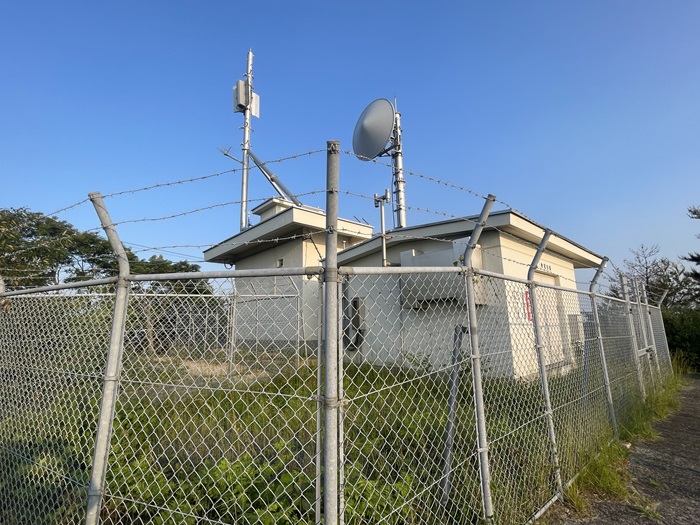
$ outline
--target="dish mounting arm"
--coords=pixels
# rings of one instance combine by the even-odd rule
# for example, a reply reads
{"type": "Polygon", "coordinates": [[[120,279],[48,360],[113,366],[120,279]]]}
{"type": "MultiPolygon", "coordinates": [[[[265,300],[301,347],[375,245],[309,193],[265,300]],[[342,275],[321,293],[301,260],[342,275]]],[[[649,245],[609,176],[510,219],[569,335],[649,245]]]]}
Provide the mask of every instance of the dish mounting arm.
{"type": "Polygon", "coordinates": [[[282,198],[291,200],[296,206],[302,206],[302,203],[298,199],[282,182],[277,175],[276,175],[266,167],[264,163],[249,149],[248,153],[250,157],[266,178],[282,198]]]}

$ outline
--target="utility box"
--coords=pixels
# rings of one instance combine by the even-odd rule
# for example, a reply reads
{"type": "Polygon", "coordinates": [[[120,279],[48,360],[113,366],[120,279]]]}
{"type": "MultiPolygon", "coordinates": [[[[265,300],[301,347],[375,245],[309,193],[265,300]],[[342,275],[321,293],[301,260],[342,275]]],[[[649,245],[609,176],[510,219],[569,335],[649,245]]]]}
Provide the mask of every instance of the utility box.
{"type": "MultiPolygon", "coordinates": [[[[449,301],[462,305],[466,304],[466,288],[463,275],[454,273],[437,274],[412,274],[402,275],[402,303],[405,308],[421,308],[426,302],[449,301]]],[[[467,238],[455,240],[450,248],[425,253],[421,253],[414,249],[400,253],[401,267],[450,267],[462,265],[467,238]]],[[[485,304],[486,298],[479,280],[476,280],[474,288],[476,304],[485,304]]],[[[477,245],[472,255],[473,266],[479,268],[483,267],[481,247],[477,245]]]]}
{"type": "Polygon", "coordinates": [[[234,112],[244,113],[246,109],[250,108],[252,116],[259,118],[260,116],[260,109],[259,94],[252,92],[252,100],[248,100],[248,90],[246,84],[243,80],[238,80],[233,88],[234,112]]]}

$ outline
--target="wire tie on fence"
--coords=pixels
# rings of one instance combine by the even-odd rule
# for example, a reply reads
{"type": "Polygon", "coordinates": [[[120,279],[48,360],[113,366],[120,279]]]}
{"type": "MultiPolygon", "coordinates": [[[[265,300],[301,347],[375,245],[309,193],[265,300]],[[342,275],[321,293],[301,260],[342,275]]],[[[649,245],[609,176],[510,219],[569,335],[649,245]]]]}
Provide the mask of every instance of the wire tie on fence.
{"type": "Polygon", "coordinates": [[[324,406],[327,408],[340,408],[344,407],[347,403],[345,399],[340,398],[335,401],[330,400],[326,397],[324,400],[324,406]]]}
{"type": "Polygon", "coordinates": [[[343,398],[338,399],[334,402],[329,400],[324,396],[314,395],[310,397],[315,401],[319,401],[323,402],[325,407],[332,408],[340,408],[348,405],[347,399],[343,398]]]}

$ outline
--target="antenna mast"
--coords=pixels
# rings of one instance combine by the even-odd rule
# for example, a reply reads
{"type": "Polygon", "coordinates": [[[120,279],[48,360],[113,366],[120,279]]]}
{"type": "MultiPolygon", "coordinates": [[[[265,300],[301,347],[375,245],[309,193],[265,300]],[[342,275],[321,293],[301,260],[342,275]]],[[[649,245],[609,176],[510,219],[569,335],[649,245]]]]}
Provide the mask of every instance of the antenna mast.
{"type": "Polygon", "coordinates": [[[397,228],[402,228],[406,226],[405,182],[403,170],[401,115],[395,110],[394,121],[394,126],[392,134],[392,149],[391,153],[393,169],[394,193],[396,197],[395,201],[396,205],[395,210],[396,224],[397,228]]]}
{"type": "Polygon", "coordinates": [[[253,75],[252,71],[253,57],[252,50],[249,50],[247,57],[247,67],[245,77],[246,81],[238,80],[234,89],[234,112],[241,112],[244,116],[242,151],[242,173],[241,196],[241,208],[240,223],[241,231],[249,227],[247,206],[248,199],[249,159],[250,146],[251,116],[259,117],[259,96],[253,92],[253,75]]]}
{"type": "Polygon", "coordinates": [[[398,229],[406,226],[405,182],[403,170],[401,117],[396,108],[396,100],[393,105],[388,99],[377,99],[366,107],[357,122],[353,135],[353,149],[356,155],[360,160],[367,161],[380,156],[392,156],[392,180],[394,185],[395,205],[395,224],[398,229]]]}

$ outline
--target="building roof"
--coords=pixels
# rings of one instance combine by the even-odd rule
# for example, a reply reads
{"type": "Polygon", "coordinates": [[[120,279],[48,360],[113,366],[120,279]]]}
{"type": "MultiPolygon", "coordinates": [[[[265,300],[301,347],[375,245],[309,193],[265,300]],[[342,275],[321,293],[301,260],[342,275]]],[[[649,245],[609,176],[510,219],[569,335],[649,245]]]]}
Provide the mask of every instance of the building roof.
{"type": "MultiPolygon", "coordinates": [[[[454,240],[470,235],[478,219],[478,215],[401,228],[387,231],[387,248],[424,239],[435,239],[454,240]]],[[[490,213],[483,231],[496,229],[528,243],[539,244],[545,232],[545,228],[517,211],[509,209],[490,213]]],[[[553,232],[546,247],[548,252],[558,254],[571,260],[576,268],[598,267],[603,257],[560,235],[553,232]]],[[[369,255],[381,251],[381,236],[377,236],[362,242],[338,253],[338,264],[348,266],[369,255]]]]}
{"type": "MultiPolygon", "coordinates": [[[[293,240],[294,236],[324,231],[326,227],[326,220],[325,213],[321,210],[306,206],[298,207],[280,199],[274,198],[267,201],[255,208],[253,212],[261,216],[262,220],[257,224],[248,228],[216,245],[204,251],[204,258],[206,262],[212,262],[234,264],[238,261],[266,250],[270,245],[293,240]],[[283,209],[278,213],[268,216],[276,209],[283,209]]],[[[344,219],[338,219],[338,233],[350,239],[351,242],[359,242],[370,238],[372,234],[372,226],[357,222],[344,219]]]]}

